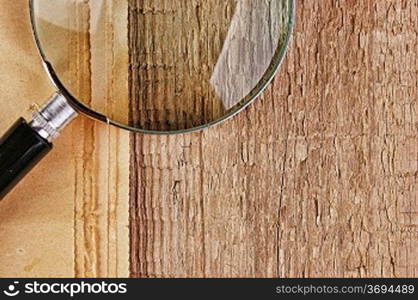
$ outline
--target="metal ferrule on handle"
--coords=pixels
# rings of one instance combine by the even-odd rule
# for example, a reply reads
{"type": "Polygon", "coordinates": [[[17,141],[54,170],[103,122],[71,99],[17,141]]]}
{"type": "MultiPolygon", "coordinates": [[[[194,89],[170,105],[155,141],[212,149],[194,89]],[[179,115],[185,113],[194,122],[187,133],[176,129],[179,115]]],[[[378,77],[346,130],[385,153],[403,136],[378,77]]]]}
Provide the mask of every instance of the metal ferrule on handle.
{"type": "Polygon", "coordinates": [[[58,92],[53,95],[45,105],[38,111],[33,114],[33,118],[29,125],[43,138],[50,142],[56,139],[59,135],[63,128],[65,128],[77,115],[77,113],[68,102],[67,99],[60,93],[58,92]]]}

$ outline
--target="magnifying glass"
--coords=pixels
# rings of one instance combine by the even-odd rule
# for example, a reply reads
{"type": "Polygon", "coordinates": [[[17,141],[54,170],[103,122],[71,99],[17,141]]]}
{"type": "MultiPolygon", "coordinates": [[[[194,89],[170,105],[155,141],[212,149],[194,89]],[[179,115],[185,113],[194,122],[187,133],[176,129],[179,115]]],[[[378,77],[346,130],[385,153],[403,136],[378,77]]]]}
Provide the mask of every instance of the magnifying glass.
{"type": "Polygon", "coordinates": [[[146,0],[29,0],[31,22],[35,40],[45,68],[57,91],[42,107],[34,111],[32,120],[19,119],[0,140],[0,200],[53,148],[52,143],[69,123],[81,113],[99,121],[135,132],[147,134],[166,134],[183,133],[200,130],[219,123],[238,113],[260,95],[275,75],[285,55],[291,34],[294,17],[294,0],[192,0],[188,1],[146,0]]]}

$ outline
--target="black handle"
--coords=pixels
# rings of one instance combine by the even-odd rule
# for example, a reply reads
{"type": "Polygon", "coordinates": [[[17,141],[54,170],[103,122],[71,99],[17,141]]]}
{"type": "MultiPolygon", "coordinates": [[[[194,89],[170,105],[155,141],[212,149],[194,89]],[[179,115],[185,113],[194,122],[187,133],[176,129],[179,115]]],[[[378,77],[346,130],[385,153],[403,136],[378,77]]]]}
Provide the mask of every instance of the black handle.
{"type": "Polygon", "coordinates": [[[53,145],[43,138],[22,118],[14,124],[0,140],[0,200],[52,149],[53,145]]]}

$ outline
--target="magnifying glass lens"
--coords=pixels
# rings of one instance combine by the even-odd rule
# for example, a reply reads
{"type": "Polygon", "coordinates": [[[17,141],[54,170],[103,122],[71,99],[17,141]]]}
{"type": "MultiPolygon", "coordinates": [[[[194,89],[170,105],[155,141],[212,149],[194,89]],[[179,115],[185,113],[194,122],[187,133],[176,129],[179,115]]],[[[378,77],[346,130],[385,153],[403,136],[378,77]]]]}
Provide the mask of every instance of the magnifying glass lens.
{"type": "Polygon", "coordinates": [[[234,114],[254,99],[268,83],[274,74],[283,56],[291,26],[292,0],[194,0],[186,1],[152,0],[143,1],[131,0],[33,0],[34,28],[43,57],[51,65],[59,79],[69,93],[89,109],[106,116],[113,122],[133,130],[162,132],[193,129],[213,124],[234,114]]]}

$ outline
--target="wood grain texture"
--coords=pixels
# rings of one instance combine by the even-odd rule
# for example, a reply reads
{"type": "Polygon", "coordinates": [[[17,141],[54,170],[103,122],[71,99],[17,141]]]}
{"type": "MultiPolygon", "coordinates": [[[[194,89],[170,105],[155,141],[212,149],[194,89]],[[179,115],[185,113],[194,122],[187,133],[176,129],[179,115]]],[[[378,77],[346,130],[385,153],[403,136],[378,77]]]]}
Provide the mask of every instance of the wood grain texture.
{"type": "MultiPolygon", "coordinates": [[[[76,156],[75,162],[74,225],[74,264],[76,277],[126,277],[128,266],[127,246],[128,206],[129,134],[89,119],[80,119],[78,124],[80,132],[73,136],[76,156]]],[[[115,26],[106,26],[120,7],[116,4],[111,6],[106,4],[100,8],[101,14],[98,20],[93,17],[98,10],[93,6],[98,3],[87,1],[74,1],[70,9],[74,10],[68,15],[76,17],[68,20],[75,23],[67,27],[76,29],[68,33],[68,57],[69,79],[74,81],[75,95],[79,95],[83,101],[91,107],[100,107],[101,112],[107,112],[112,105],[118,105],[120,110],[127,109],[127,90],[124,86],[124,82],[110,79],[121,69],[125,69],[124,59],[121,55],[114,37],[115,26]],[[93,22],[97,32],[93,32],[93,22]],[[113,102],[116,98],[118,103],[113,102]]]]}
{"type": "Polygon", "coordinates": [[[285,63],[273,84],[256,103],[231,121],[200,133],[172,136],[132,136],[130,200],[131,277],[322,277],[326,276],[363,277],[416,277],[418,272],[418,164],[417,39],[418,1],[316,1],[302,0],[298,2],[296,28],[292,45],[285,63]]]}
{"type": "MultiPolygon", "coordinates": [[[[80,116],[55,143],[55,149],[0,204],[0,277],[127,277],[129,267],[128,214],[129,156],[129,134],[80,116]]],[[[40,104],[52,94],[53,90],[43,69],[30,30],[27,0],[11,1],[0,1],[0,64],[5,71],[0,74],[0,117],[0,132],[4,132],[19,116],[30,117],[29,107],[35,103],[40,104]]],[[[105,90],[90,78],[93,72],[99,72],[97,64],[86,65],[84,59],[92,50],[102,46],[100,41],[88,41],[86,36],[78,35],[63,28],[58,28],[52,24],[41,24],[49,30],[56,30],[54,37],[64,38],[67,43],[60,43],[62,51],[71,58],[74,52],[79,54],[79,61],[63,59],[73,77],[80,79],[73,85],[86,95],[91,97],[92,87],[104,97],[126,99],[120,91],[127,91],[116,84],[110,85],[105,90]]],[[[109,76],[119,68],[112,63],[113,58],[109,56],[102,71],[103,76],[109,76]]],[[[81,7],[73,7],[81,14],[86,11],[81,7]]],[[[80,16],[78,26],[84,26],[80,16]]]]}
{"type": "Polygon", "coordinates": [[[222,103],[215,95],[209,83],[210,77],[218,56],[222,49],[222,36],[226,34],[229,24],[235,1],[225,1],[211,0],[202,2],[193,0],[180,2],[170,1],[147,1],[129,0],[129,15],[130,81],[130,105],[131,109],[130,120],[134,127],[151,130],[177,130],[202,125],[223,113],[222,103]],[[217,18],[222,11],[226,18],[217,18]],[[201,22],[208,19],[208,24],[201,22]]]}
{"type": "Polygon", "coordinates": [[[239,110],[253,98],[271,77],[270,69],[279,59],[288,31],[287,21],[291,18],[287,0],[263,0],[259,1],[243,0],[209,0],[205,1],[193,0],[179,2],[154,0],[147,1],[129,0],[129,62],[130,121],[133,126],[145,130],[168,131],[189,129],[204,126],[239,110]]]}
{"type": "MultiPolygon", "coordinates": [[[[0,205],[0,276],[66,276],[126,276],[128,269],[128,196],[130,200],[130,274],[135,277],[287,277],[294,276],[313,277],[334,276],[357,277],[416,277],[418,272],[418,167],[417,38],[418,2],[401,0],[377,1],[300,0],[298,4],[296,31],[287,59],[273,84],[255,104],[235,118],[219,126],[200,133],[172,136],[142,136],[119,131],[83,118],[73,123],[57,143],[54,151],[0,205]]],[[[25,108],[48,97],[52,91],[36,57],[27,21],[26,1],[0,1],[0,64],[7,72],[0,73],[1,107],[0,128],[3,132],[22,112],[15,99],[22,99],[25,108]]],[[[119,85],[100,91],[110,99],[122,90],[119,85]]],[[[90,76],[93,69],[74,64],[71,71],[90,76]]],[[[112,68],[107,67],[105,74],[112,76],[112,68]]],[[[91,88],[79,86],[89,95],[91,88]]],[[[79,47],[83,41],[71,45],[79,47]]]]}

